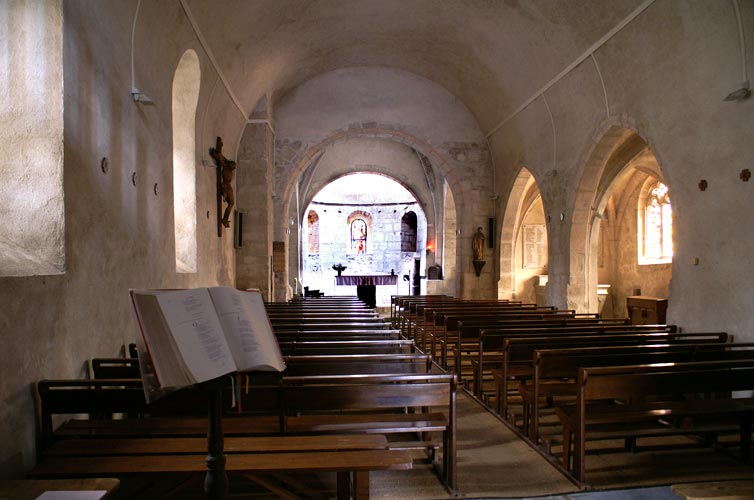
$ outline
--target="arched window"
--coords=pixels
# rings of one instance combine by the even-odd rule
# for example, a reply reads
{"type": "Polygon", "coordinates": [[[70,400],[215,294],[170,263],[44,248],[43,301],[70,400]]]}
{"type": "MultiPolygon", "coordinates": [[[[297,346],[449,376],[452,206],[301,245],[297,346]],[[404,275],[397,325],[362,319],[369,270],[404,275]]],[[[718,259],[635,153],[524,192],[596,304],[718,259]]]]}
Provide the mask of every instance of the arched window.
{"type": "Polygon", "coordinates": [[[180,59],[174,75],[172,90],[173,165],[174,225],[176,261],[176,270],[180,273],[195,273],[197,269],[196,204],[196,170],[195,119],[200,87],[200,67],[197,54],[192,50],[187,50],[180,59]]]}
{"type": "Polygon", "coordinates": [[[401,222],[401,252],[417,252],[417,216],[412,210],[403,215],[401,222]]]}
{"type": "Polygon", "coordinates": [[[356,218],[350,224],[351,246],[352,253],[361,254],[365,254],[367,249],[367,236],[368,238],[367,230],[368,230],[366,221],[360,218],[356,218]]]}
{"type": "Polygon", "coordinates": [[[672,211],[667,186],[661,182],[651,184],[640,199],[638,232],[639,240],[639,264],[647,264],[668,263],[672,261],[673,252],[672,241],[672,211]]]}
{"type": "Polygon", "coordinates": [[[309,210],[307,217],[308,241],[308,254],[319,254],[319,216],[314,210],[309,210]]]}

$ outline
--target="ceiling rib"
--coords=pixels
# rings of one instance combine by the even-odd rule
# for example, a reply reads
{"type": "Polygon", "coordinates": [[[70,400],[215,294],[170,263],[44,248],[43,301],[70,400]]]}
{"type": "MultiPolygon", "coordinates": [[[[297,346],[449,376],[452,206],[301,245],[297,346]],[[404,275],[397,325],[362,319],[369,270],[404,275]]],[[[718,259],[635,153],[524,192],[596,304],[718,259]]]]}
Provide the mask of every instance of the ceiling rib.
{"type": "Polygon", "coordinates": [[[187,0],[180,0],[181,5],[200,43],[211,62],[215,70],[219,76],[223,84],[231,99],[241,114],[244,120],[247,121],[249,116],[245,111],[235,93],[233,92],[229,83],[221,69],[209,45],[201,31],[199,29],[196,21],[187,3],[187,0]]]}
{"type": "Polygon", "coordinates": [[[515,110],[491,129],[485,136],[488,139],[504,126],[507,122],[513,118],[522,111],[580,64],[637,17],[645,10],[655,2],[655,0],[646,0],[617,25],[590,47],[556,76],[537,91],[515,110]]]}

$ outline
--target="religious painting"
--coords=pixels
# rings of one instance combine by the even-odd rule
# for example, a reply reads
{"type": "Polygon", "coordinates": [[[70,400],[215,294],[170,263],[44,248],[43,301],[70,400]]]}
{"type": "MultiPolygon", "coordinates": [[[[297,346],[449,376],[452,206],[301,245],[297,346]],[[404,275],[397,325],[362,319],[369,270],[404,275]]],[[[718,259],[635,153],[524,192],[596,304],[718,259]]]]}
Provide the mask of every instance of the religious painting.
{"type": "Polygon", "coordinates": [[[547,236],[545,224],[523,224],[523,268],[544,268],[547,264],[547,236]]]}
{"type": "Polygon", "coordinates": [[[351,222],[351,250],[358,254],[365,254],[367,246],[367,225],[364,219],[356,219],[351,222]]]}

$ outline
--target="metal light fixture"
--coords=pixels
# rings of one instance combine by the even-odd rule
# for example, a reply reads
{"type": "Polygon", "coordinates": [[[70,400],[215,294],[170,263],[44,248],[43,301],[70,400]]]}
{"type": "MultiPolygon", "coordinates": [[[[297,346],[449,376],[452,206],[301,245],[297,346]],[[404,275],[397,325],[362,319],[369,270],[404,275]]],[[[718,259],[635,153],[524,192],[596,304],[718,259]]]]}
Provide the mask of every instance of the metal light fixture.
{"type": "Polygon", "coordinates": [[[134,102],[139,103],[146,105],[155,105],[154,101],[146,95],[140,92],[138,88],[132,87],[131,94],[134,102]]]}
{"type": "Polygon", "coordinates": [[[749,82],[748,80],[741,83],[738,89],[732,92],[725,97],[723,101],[741,101],[746,99],[751,96],[751,91],[749,82]]]}

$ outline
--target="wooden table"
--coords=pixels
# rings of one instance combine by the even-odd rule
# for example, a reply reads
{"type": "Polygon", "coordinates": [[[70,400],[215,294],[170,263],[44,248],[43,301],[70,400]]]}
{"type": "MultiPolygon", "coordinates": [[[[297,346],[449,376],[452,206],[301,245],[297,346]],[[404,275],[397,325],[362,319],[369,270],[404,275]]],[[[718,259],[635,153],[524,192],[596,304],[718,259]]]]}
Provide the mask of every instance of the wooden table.
{"type": "Polygon", "coordinates": [[[46,491],[105,491],[104,499],[112,498],[113,494],[118,488],[120,484],[120,480],[113,478],[85,478],[83,479],[31,480],[16,480],[0,481],[0,500],[34,500],[46,491]]]}

